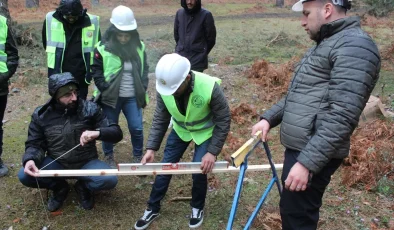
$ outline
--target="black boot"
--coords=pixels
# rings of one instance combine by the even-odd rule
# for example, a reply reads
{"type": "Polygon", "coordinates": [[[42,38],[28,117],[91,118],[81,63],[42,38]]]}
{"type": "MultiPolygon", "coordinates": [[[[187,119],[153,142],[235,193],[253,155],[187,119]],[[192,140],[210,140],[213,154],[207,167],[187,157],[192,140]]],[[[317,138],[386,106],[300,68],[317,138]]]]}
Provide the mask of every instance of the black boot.
{"type": "Polygon", "coordinates": [[[66,181],[61,181],[63,182],[59,182],[52,191],[52,196],[49,198],[47,206],[48,211],[52,212],[58,210],[63,204],[63,203],[67,197],[70,187],[66,181]]]}
{"type": "Polygon", "coordinates": [[[78,180],[75,184],[74,187],[78,195],[81,206],[86,210],[91,210],[94,206],[94,194],[85,186],[84,182],[78,180]]]}

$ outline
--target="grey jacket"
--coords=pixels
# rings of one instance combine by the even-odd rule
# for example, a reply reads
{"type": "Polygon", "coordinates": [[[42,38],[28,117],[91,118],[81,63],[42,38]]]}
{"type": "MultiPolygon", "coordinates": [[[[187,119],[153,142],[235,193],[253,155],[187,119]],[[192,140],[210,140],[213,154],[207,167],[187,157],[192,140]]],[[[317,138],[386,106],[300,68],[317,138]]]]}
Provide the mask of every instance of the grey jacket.
{"type": "MultiPolygon", "coordinates": [[[[230,129],[231,119],[231,113],[226,98],[219,85],[216,82],[212,92],[210,107],[213,114],[213,121],[215,125],[213,132],[211,141],[207,151],[214,155],[218,155],[222,149],[230,129]]],[[[168,128],[171,119],[171,115],[167,109],[161,96],[158,92],[157,94],[157,103],[150,133],[148,139],[146,148],[157,151],[160,147],[162,141],[168,128]]],[[[189,86],[188,91],[181,101],[177,101],[178,107],[181,113],[187,109],[187,105],[189,100],[189,96],[193,89],[194,83],[194,74],[192,74],[192,80],[189,86]]]]}
{"type": "Polygon", "coordinates": [[[314,173],[319,172],[332,158],[341,159],[348,156],[350,147],[350,138],[358,123],[360,115],[378,79],[381,61],[378,49],[373,41],[360,27],[360,23],[358,17],[346,17],[323,25],[320,32],[320,39],[315,46],[308,51],[295,69],[293,77],[286,96],[260,117],[270,123],[271,128],[281,123],[280,135],[282,144],[287,148],[300,151],[297,161],[314,173]]]}

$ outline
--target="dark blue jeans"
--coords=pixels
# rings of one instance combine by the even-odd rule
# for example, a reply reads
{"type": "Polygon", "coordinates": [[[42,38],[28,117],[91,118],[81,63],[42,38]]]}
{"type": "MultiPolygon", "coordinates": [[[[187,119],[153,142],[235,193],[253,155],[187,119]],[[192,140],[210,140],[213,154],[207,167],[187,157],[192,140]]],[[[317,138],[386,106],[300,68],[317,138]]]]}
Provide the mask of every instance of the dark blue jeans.
{"type": "MultiPolygon", "coordinates": [[[[63,177],[37,177],[40,188],[45,188],[50,190],[54,190],[58,185],[65,184],[65,179],[76,179],[84,183],[89,190],[95,192],[103,190],[107,190],[112,189],[116,186],[118,181],[117,176],[82,176],[80,177],[69,178],[63,177]]],[[[18,173],[18,178],[22,184],[28,187],[37,188],[37,183],[36,178],[30,176],[24,173],[24,168],[22,167],[18,173]]],[[[112,169],[109,165],[97,159],[90,161],[84,165],[81,169],[112,169]]],[[[57,162],[54,162],[42,170],[61,170],[65,168],[57,162]]],[[[45,157],[41,165],[37,166],[39,169],[44,166],[53,161],[53,158],[49,157],[45,157]]]]}
{"type": "MultiPolygon", "coordinates": [[[[128,128],[131,136],[131,141],[133,148],[133,157],[142,157],[143,143],[144,139],[143,134],[143,122],[142,109],[137,107],[137,103],[135,98],[129,98],[119,97],[117,102],[116,109],[106,105],[102,105],[103,112],[105,113],[108,119],[118,124],[119,120],[120,111],[123,111],[128,124],[128,128]]],[[[103,151],[105,155],[113,154],[113,143],[103,142],[102,147],[103,145],[103,151]]]]}
{"type": "Polygon", "coordinates": [[[300,152],[294,150],[286,149],[285,153],[285,157],[282,174],[282,179],[283,190],[280,201],[280,212],[282,220],[282,230],[316,230],[319,218],[319,210],[322,204],[322,198],[326,188],[330,181],[331,177],[341,164],[343,159],[331,159],[323,169],[312,177],[311,185],[304,191],[296,192],[292,192],[284,188],[285,181],[293,165],[297,162],[297,158],[300,152]]]}
{"type": "Polygon", "coordinates": [[[5,94],[7,95],[0,96],[0,128],[0,159],[3,151],[3,125],[2,120],[3,120],[6,107],[7,103],[7,96],[9,95],[5,94]]]}
{"type": "MultiPolygon", "coordinates": [[[[179,162],[190,142],[186,142],[182,141],[173,129],[168,137],[166,146],[164,151],[164,155],[162,163],[175,163],[179,162]]],[[[172,175],[157,175],[154,183],[152,189],[148,203],[148,208],[156,212],[160,212],[160,202],[164,197],[168,189],[169,185],[172,175]]],[[[192,199],[190,205],[195,208],[202,209],[204,208],[207,191],[207,174],[193,174],[192,177],[193,181],[192,192],[192,199]]],[[[201,162],[203,156],[207,153],[207,149],[210,143],[211,138],[199,145],[195,145],[195,149],[193,158],[193,162],[201,162]]]]}

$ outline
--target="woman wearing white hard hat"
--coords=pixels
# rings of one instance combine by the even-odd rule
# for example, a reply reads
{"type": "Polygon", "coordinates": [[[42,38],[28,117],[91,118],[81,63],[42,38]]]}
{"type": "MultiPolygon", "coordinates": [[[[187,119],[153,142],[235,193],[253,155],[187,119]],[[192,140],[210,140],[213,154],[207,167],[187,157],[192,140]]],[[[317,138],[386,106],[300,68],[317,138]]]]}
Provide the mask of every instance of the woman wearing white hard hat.
{"type": "MultiPolygon", "coordinates": [[[[120,112],[122,111],[126,118],[131,136],[131,141],[133,148],[133,162],[140,162],[142,156],[143,142],[143,123],[142,110],[147,104],[146,92],[148,84],[148,65],[145,50],[145,45],[140,39],[134,14],[130,8],[121,5],[112,10],[111,24],[104,36],[102,42],[98,43],[97,47],[95,51],[94,62],[92,66],[93,77],[97,88],[94,93],[95,100],[101,105],[104,112],[111,121],[118,123],[120,112]]],[[[103,142],[103,151],[105,155],[105,159],[111,166],[116,167],[113,155],[113,145],[109,143],[103,142]]]]}

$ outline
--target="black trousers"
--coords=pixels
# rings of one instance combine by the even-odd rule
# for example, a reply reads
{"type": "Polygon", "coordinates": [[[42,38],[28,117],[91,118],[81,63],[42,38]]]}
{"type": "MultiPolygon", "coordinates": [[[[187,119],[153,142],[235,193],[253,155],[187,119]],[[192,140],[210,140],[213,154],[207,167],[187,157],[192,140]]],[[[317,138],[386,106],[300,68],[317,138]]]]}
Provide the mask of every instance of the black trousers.
{"type": "Polygon", "coordinates": [[[5,95],[0,96],[0,129],[0,159],[3,151],[3,125],[2,120],[3,120],[6,107],[7,103],[7,99],[8,95],[7,94],[5,95]]]}
{"type": "Polygon", "coordinates": [[[283,190],[280,202],[280,210],[282,221],[282,230],[311,230],[317,229],[317,226],[319,218],[319,210],[322,204],[322,198],[326,188],[330,181],[331,177],[341,164],[343,159],[333,159],[318,173],[312,176],[311,185],[304,191],[296,192],[292,192],[284,188],[285,181],[293,165],[297,162],[297,158],[300,152],[294,150],[286,149],[285,156],[281,180],[282,180],[283,190]]]}

